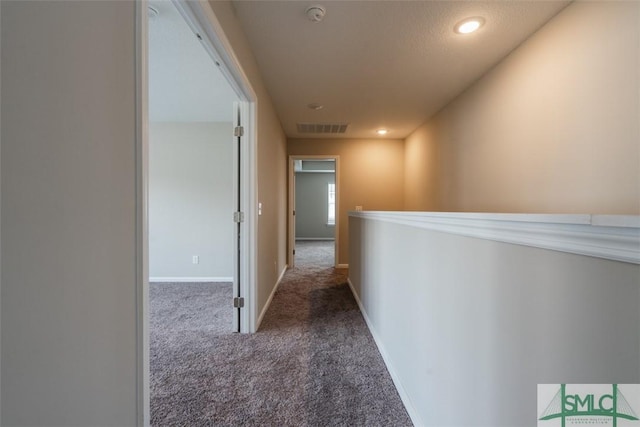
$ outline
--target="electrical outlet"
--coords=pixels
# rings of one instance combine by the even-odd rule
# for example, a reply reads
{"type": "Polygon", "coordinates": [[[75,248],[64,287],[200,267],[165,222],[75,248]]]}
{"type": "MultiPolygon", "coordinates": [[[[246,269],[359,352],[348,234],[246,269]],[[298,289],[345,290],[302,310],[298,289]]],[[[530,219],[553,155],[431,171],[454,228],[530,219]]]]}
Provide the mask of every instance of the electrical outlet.
{"type": "Polygon", "coordinates": [[[362,211],[363,209],[363,207],[361,206],[355,206],[355,210],[358,211],[362,211]]]}
{"type": "Polygon", "coordinates": [[[193,257],[192,255],[192,264],[199,264],[199,257],[198,255],[194,255],[193,257]]]}

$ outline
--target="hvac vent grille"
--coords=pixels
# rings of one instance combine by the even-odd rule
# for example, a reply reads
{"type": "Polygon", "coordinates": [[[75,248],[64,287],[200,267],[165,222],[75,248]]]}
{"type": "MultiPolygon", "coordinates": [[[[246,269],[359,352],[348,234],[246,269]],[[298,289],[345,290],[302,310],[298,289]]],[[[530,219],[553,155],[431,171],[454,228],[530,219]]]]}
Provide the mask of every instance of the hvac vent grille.
{"type": "Polygon", "coordinates": [[[321,133],[338,134],[345,133],[349,124],[345,123],[297,123],[297,131],[300,133],[321,133]]]}

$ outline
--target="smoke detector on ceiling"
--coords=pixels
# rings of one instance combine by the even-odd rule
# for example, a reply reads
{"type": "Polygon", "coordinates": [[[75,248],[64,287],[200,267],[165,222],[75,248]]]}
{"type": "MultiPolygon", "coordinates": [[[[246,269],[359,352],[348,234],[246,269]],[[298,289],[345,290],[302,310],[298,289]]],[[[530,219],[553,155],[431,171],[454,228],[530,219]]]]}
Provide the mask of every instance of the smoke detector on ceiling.
{"type": "Polygon", "coordinates": [[[310,7],[306,9],[306,15],[310,21],[315,22],[321,22],[324,18],[326,11],[324,7],[319,5],[315,5],[310,7]]]}

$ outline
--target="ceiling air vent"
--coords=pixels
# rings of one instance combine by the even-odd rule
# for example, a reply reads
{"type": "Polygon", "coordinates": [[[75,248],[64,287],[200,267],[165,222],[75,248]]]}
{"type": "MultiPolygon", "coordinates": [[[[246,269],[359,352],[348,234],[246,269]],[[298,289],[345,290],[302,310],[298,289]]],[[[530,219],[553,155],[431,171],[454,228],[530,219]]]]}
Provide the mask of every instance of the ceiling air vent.
{"type": "Polygon", "coordinates": [[[340,134],[345,133],[349,124],[347,123],[297,123],[297,131],[300,133],[328,134],[340,134]]]}

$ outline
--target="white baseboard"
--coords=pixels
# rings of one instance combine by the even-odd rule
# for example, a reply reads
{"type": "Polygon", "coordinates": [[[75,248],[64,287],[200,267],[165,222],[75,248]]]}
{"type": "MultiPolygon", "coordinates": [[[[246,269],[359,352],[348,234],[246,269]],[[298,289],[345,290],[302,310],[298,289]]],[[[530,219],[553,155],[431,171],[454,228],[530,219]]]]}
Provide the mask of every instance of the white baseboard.
{"type": "Polygon", "coordinates": [[[389,373],[408,414],[412,421],[414,426],[422,426],[426,425],[422,421],[413,404],[409,396],[405,390],[394,368],[382,342],[376,331],[372,326],[371,322],[355,290],[349,277],[347,281],[354,297],[359,307],[368,328],[381,355],[389,373]]]}
{"type": "Polygon", "coordinates": [[[256,332],[259,328],[264,316],[269,308],[275,293],[281,282],[288,268],[288,264],[285,265],[278,278],[275,285],[264,306],[260,314],[256,323],[256,332]]]}
{"type": "Polygon", "coordinates": [[[166,277],[149,277],[149,282],[157,282],[161,283],[176,282],[181,282],[179,283],[188,282],[196,283],[207,282],[233,282],[233,277],[166,277]]]}
{"type": "Polygon", "coordinates": [[[336,239],[334,238],[321,238],[303,237],[296,237],[295,240],[298,241],[333,241],[336,239]]]}
{"type": "Polygon", "coordinates": [[[349,268],[349,264],[337,264],[335,268],[346,269],[348,269],[349,268]]]}

